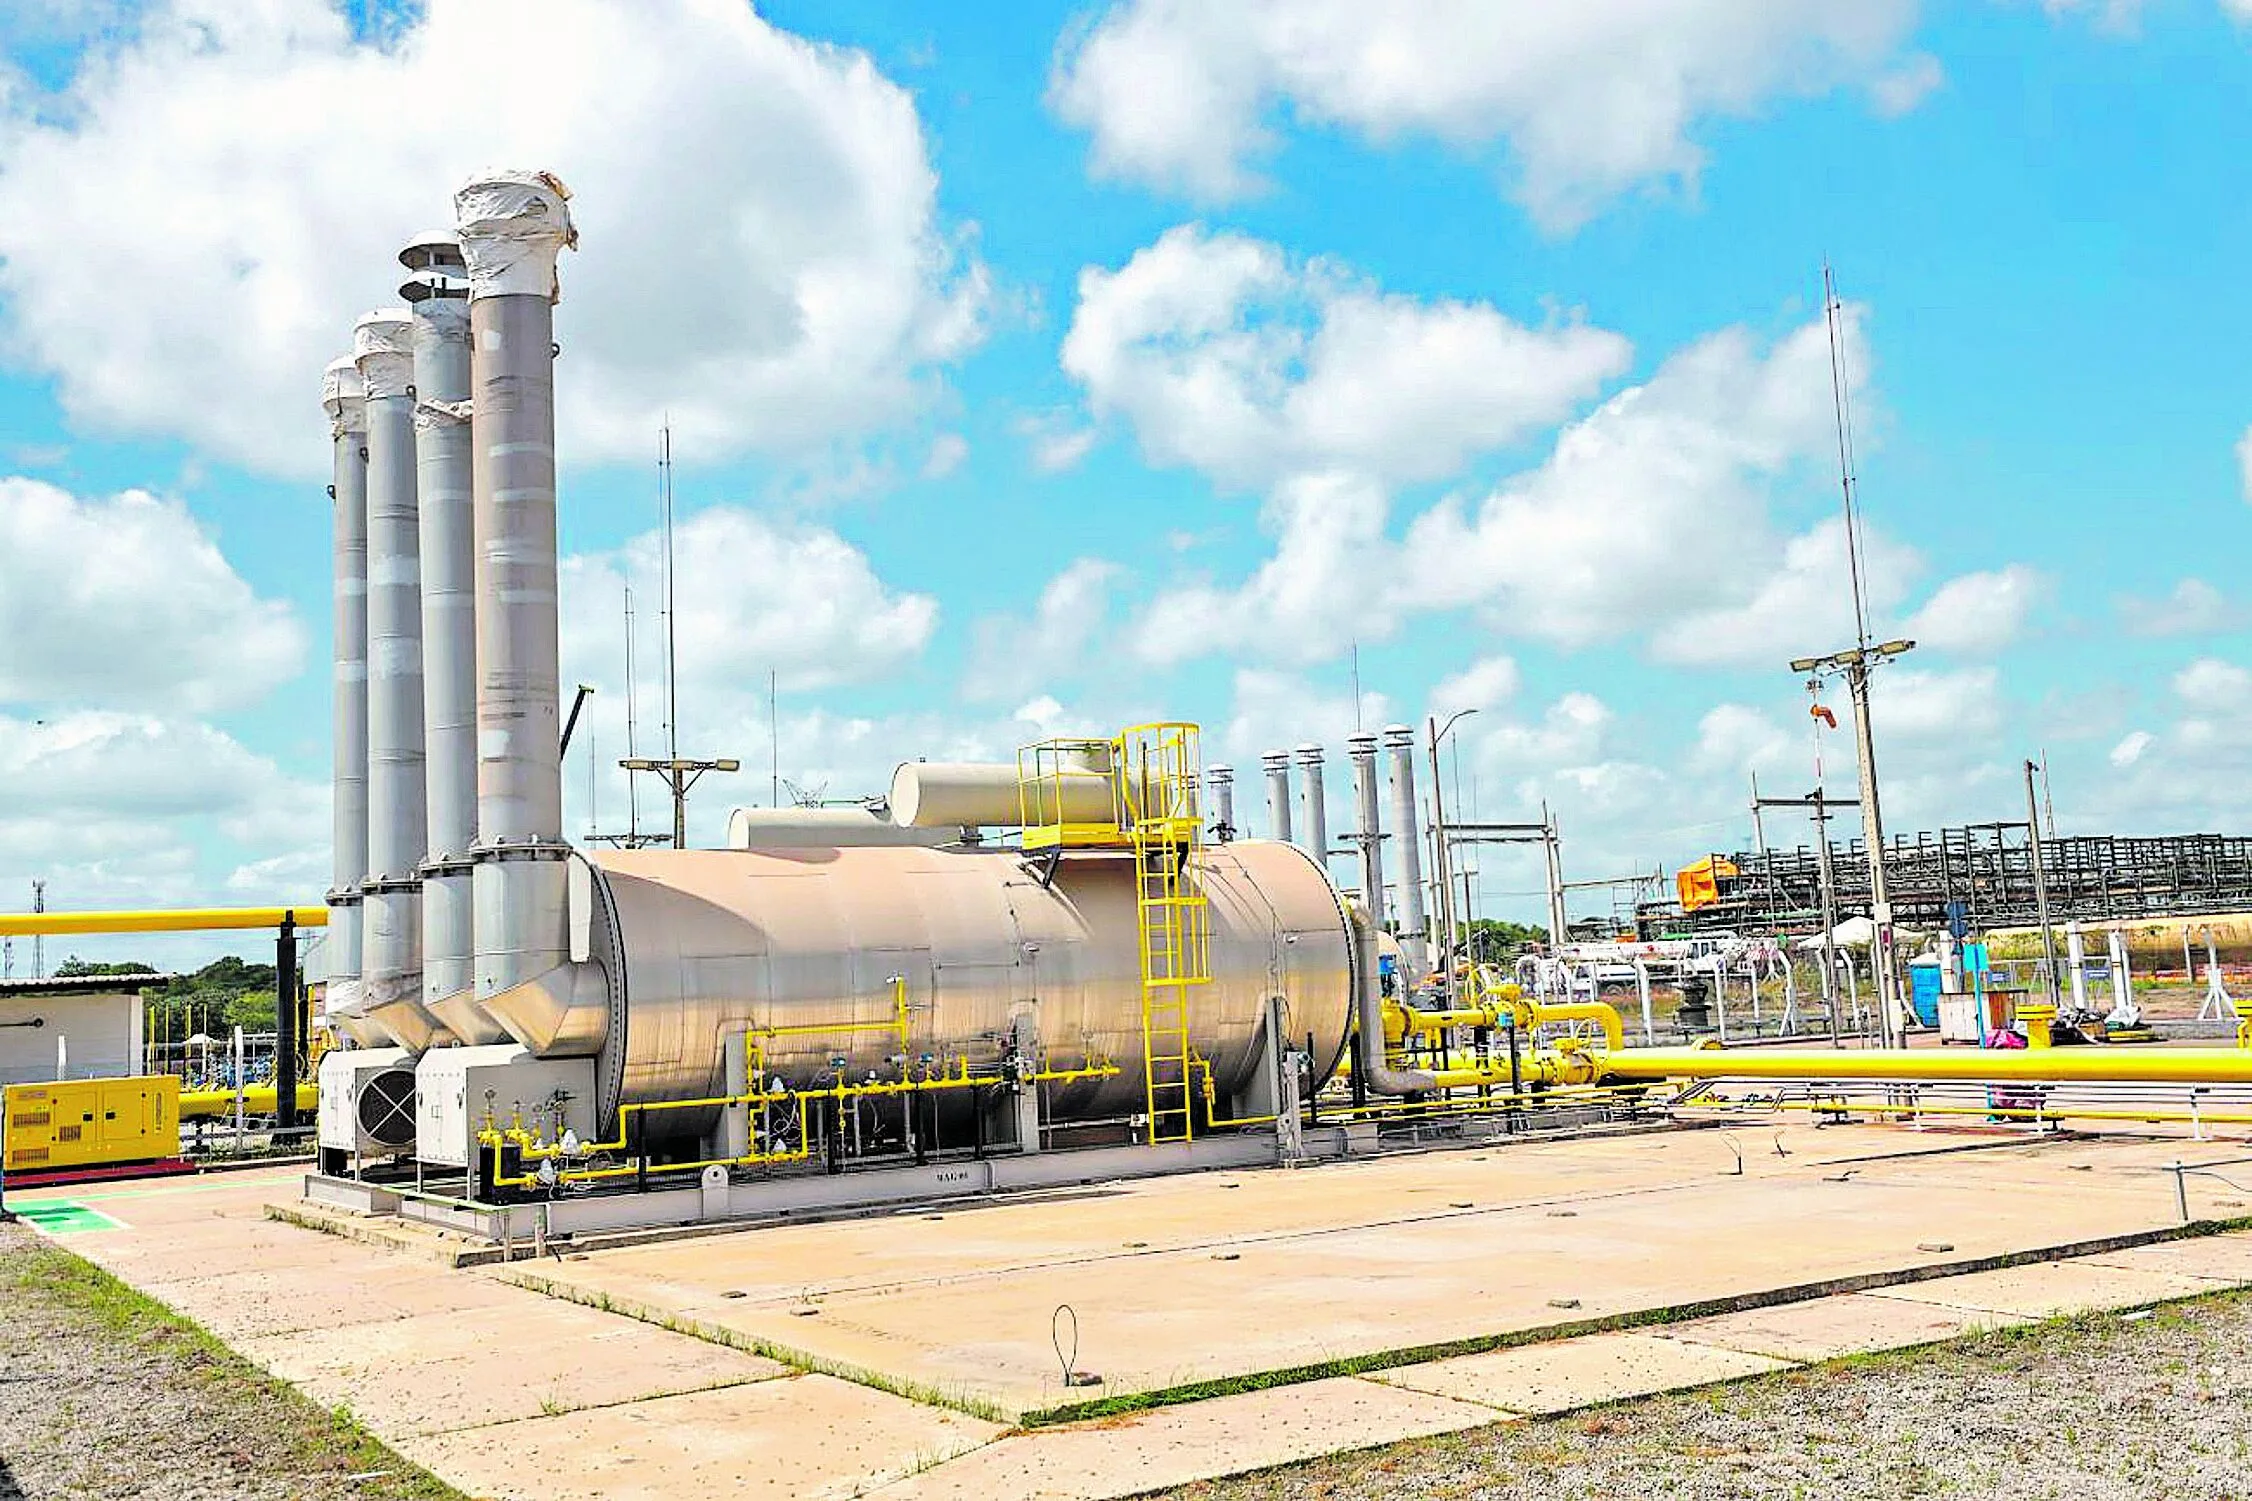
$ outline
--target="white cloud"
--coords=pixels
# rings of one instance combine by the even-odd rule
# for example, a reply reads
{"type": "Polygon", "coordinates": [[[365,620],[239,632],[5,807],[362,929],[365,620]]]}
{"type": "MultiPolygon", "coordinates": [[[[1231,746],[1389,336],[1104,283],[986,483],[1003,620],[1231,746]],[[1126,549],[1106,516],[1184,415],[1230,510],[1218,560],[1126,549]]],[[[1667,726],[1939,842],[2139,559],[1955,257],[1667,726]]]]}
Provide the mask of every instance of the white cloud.
{"type": "Polygon", "coordinates": [[[2123,769],[2136,763],[2155,742],[2156,737],[2147,731],[2136,730],[2123,737],[2110,751],[2107,758],[2112,766],[2123,769]]]}
{"type": "Polygon", "coordinates": [[[2211,829],[2233,832],[2241,827],[2245,788],[2252,775],[2252,670],[2218,657],[2200,657],[2178,670],[2169,682],[2175,711],[2170,720],[2130,733],[2114,746],[2108,757],[2116,775],[2101,780],[2083,796],[2094,827],[2136,832],[2211,829]]]}
{"type": "Polygon", "coordinates": [[[1708,711],[1699,721],[1697,743],[1691,754],[1691,765],[1704,773],[1740,777],[1749,772],[1778,768],[1801,759],[1806,749],[1767,713],[1743,704],[1723,703],[1708,711]]]}
{"type": "Polygon", "coordinates": [[[1915,19],[1914,0],[1868,0],[1854,5],[1807,5],[1788,0],[1586,0],[1570,6],[1419,0],[1375,7],[1343,0],[1263,0],[1220,7],[1182,0],[1123,0],[1060,51],[1049,101],[1063,118],[1092,132],[1094,170],[1223,200],[1258,188],[1257,162],[1275,149],[1281,115],[1310,128],[1340,128],[1380,145],[1422,136],[1466,152],[1506,145],[1515,195],[1551,228],[1570,228],[1618,193],[1652,181],[1692,184],[1704,157],[1692,134],[1708,118],[1754,116],[1775,101],[1859,85],[1876,90],[1881,108],[1897,108],[1926,64],[1902,50],[1915,19]]]}
{"type": "MultiPolygon", "coordinates": [[[[1871,674],[1872,719],[1882,762],[1885,743],[1892,739],[1934,741],[1970,746],[1999,734],[2004,726],[1997,670],[1989,666],[1948,671],[1923,671],[1894,666],[1871,674]]],[[[1847,704],[1841,690],[1834,705],[1840,712],[1841,728],[1848,722],[1847,704]]]]}
{"type": "MultiPolygon", "coordinates": [[[[1653,638],[1653,651],[1660,659],[1687,663],[1779,666],[1790,658],[1850,644],[1856,632],[1843,520],[1831,519],[1784,543],[1779,563],[1757,580],[1752,593],[1739,603],[1684,615],[1662,626],[1653,638]]],[[[1864,535],[1863,561],[1872,618],[1891,608],[1904,595],[1906,582],[1923,567],[1919,554],[1872,531],[1864,535]]]]}
{"type": "Polygon", "coordinates": [[[1295,263],[1277,246],[1239,234],[1183,224],[1168,231],[1117,270],[1089,266],[1079,277],[1079,302],[1061,353],[1063,369],[1083,385],[1096,415],[1124,417],[1152,463],[1189,465],[1229,484],[1264,489],[1293,474],[1343,471],[1387,483],[1444,478],[1475,457],[1560,419],[1626,367],[1632,349],[1623,337],[1567,320],[1537,330],[1518,324],[1487,304],[1387,295],[1331,261],[1295,263]]]}
{"type": "MultiPolygon", "coordinates": [[[[1652,631],[1662,632],[1661,651],[1681,659],[1708,660],[1713,650],[1666,626],[1702,614],[1717,629],[1732,623],[1793,567],[1793,550],[1775,535],[1767,513],[1771,496],[1834,443],[1826,330],[1818,319],[1765,347],[1740,327],[1714,333],[1669,357],[1646,383],[1624,390],[1563,430],[1543,464],[1505,481],[1475,506],[1450,498],[1423,514],[1407,529],[1402,566],[1424,608],[1476,608],[1510,629],[1574,646],[1652,631]]],[[[1848,322],[1847,359],[1858,388],[1865,380],[1865,363],[1856,315],[1848,322]]],[[[1820,528],[1795,554],[1802,574],[1819,548],[1820,528]]],[[[1881,568],[1872,573],[1873,588],[1893,588],[1881,568]]],[[[1738,638],[1725,644],[1731,654],[1748,649],[1738,638]]]]}
{"type": "Polygon", "coordinates": [[[1430,692],[1430,712],[1441,720],[1461,710],[1491,710],[1514,698],[1520,686],[1521,676],[1515,660],[1502,654],[1479,658],[1463,669],[1444,678],[1430,692]]]}
{"type": "Polygon", "coordinates": [[[1119,573],[1117,565],[1097,559],[1081,557],[1062,570],[1043,588],[1031,617],[990,616],[974,624],[971,659],[964,694],[973,701],[999,702],[1050,686],[1058,679],[1079,676],[1090,664],[1094,648],[1109,622],[1109,592],[1119,573]]]}
{"type": "MultiPolygon", "coordinates": [[[[2243,495],[2247,501],[2252,501],[2252,426],[2248,428],[2235,447],[2243,495]]],[[[2252,0],[2246,0],[2247,6],[2252,6],[2252,0]]]]}
{"type": "Polygon", "coordinates": [[[196,713],[251,704],[299,670],[306,650],[305,632],[287,605],[258,597],[183,504],[133,490],[107,499],[84,499],[37,480],[0,477],[0,702],[176,709],[196,713]]]}
{"type": "Polygon", "coordinates": [[[1019,419],[1016,429],[1029,443],[1033,466],[1040,474],[1059,474],[1075,468],[1093,448],[1101,436],[1098,429],[1077,424],[1068,414],[1052,413],[1019,419]]]}
{"type": "Polygon", "coordinates": [[[1134,630],[1135,651],[1146,661],[1167,666],[1202,655],[1233,652],[1272,661],[1307,664],[1331,658],[1355,640],[1373,640],[1390,632],[1399,602],[1384,565],[1386,496],[1370,482],[1339,475],[1316,475],[1286,481],[1263,508],[1267,527],[1279,536],[1277,552],[1238,588],[1191,582],[1168,589],[1146,609],[1134,630]]]}
{"type": "Polygon", "coordinates": [[[59,100],[21,82],[0,94],[0,283],[18,356],[52,375],[72,420],[107,430],[176,436],[208,452],[271,469],[307,472],[326,460],[317,381],[361,309],[394,301],[398,249],[410,235],[450,217],[449,193],[470,171],[499,162],[552,167],[574,188],[584,250],[564,265],[558,417],[578,458],[641,457],[667,412],[684,458],[701,461],[748,448],[801,452],[911,412],[937,368],[976,341],[986,292],[983,267],[937,219],[934,174],[914,101],[859,53],[804,41],[723,0],[624,8],[591,0],[431,0],[381,44],[353,42],[344,15],[321,0],[173,0],[149,10],[123,40],[94,42],[59,100]]]}
{"type": "Polygon", "coordinates": [[[2121,596],[2115,603],[2122,624],[2136,635],[2156,637],[2205,633],[2231,628],[2242,619],[2242,611],[2215,587],[2198,578],[2187,577],[2179,581],[2168,594],[2160,598],[2121,596]]]}
{"type": "Polygon", "coordinates": [[[954,473],[969,456],[969,443],[960,433],[944,432],[937,435],[932,442],[921,471],[922,477],[927,480],[942,479],[954,473]]]}
{"type": "MultiPolygon", "coordinates": [[[[917,658],[938,624],[938,604],[930,596],[893,591],[875,573],[864,554],[831,530],[808,525],[783,523],[731,506],[718,506],[684,518],[676,528],[677,637],[682,694],[764,700],[768,671],[774,670],[785,689],[806,690],[881,677],[917,658]]],[[[565,558],[562,571],[564,681],[622,684],[624,655],[623,596],[627,583],[633,586],[637,616],[636,647],[646,721],[655,724],[662,712],[646,685],[661,681],[661,538],[653,532],[636,538],[617,551],[565,558]]]]}
{"type": "Polygon", "coordinates": [[[1961,653],[1991,655],[2015,641],[2032,609],[2046,592],[2047,582],[2038,572],[2024,565],[2012,564],[2001,569],[1964,574],[1945,583],[1908,621],[1905,634],[1927,647],[1961,653]]]}
{"type": "MultiPolygon", "coordinates": [[[[1359,728],[1377,729],[1390,721],[1389,700],[1377,691],[1364,691],[1357,705],[1348,684],[1321,685],[1295,673],[1247,668],[1234,673],[1231,714],[1218,742],[1243,768],[1256,767],[1260,754],[1312,741],[1328,750],[1332,772],[1345,765],[1344,741],[1359,728]]],[[[1333,813],[1332,826],[1345,827],[1333,813]]]]}

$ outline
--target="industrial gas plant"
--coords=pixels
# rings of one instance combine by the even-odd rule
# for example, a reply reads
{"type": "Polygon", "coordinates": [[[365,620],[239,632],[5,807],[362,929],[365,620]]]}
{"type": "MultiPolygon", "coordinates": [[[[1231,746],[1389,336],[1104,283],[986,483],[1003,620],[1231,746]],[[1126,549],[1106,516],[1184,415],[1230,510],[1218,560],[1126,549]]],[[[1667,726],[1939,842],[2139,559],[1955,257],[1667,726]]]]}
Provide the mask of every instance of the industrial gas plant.
{"type": "MultiPolygon", "coordinates": [[[[1231,768],[1206,765],[1195,724],[1165,721],[1032,745],[992,764],[901,759],[887,791],[850,807],[736,809],[724,848],[574,846],[564,835],[558,608],[556,361],[560,258],[577,243],[566,189],[542,172],[492,171],[456,193],[456,224],[404,247],[403,306],[367,313],[326,375],[334,523],[334,882],[323,909],[149,917],[138,926],[268,925],[327,928],[314,1148],[302,1197],[325,1210],[422,1222],[498,1244],[708,1221],[741,1221],[1220,1167],[1239,1169],[1594,1129],[1672,1129],[1747,1103],[1838,1119],[1960,1116],[2035,1133],[2071,1119],[2252,1120],[2252,1053],[2231,1009],[2210,1046],[2086,1046],[2080,932],[2062,962],[1994,1009],[1983,949],[1941,933],[1942,991],[1977,1008],[1965,1049],[1916,1044],[1910,996],[1872,950],[1868,1004],[1836,994],[1833,956],[1802,999],[1793,955],[1718,918],[1836,936],[1851,882],[1760,851],[1685,871],[1680,904],[1589,942],[1568,942],[1555,825],[1450,823],[1437,787],[1437,739],[1396,725],[1349,741],[1357,883],[1333,881],[1322,746],[1265,756],[1265,838],[1247,835],[1231,768]],[[1478,841],[1541,845],[1549,872],[1551,943],[1511,963],[1469,945],[1452,862],[1478,841]]],[[[275,1078],[260,1090],[145,1091],[134,1133],[56,1157],[78,1085],[10,1089],[10,1171],[173,1157],[180,1117],[270,1114],[280,1141],[300,1100],[293,1007],[285,1005],[275,1078]]],[[[2120,899],[2099,854],[2064,849],[2047,886],[2035,820],[2030,855],[1994,855],[2011,920],[2050,921],[2050,903],[2120,899]]],[[[2189,883],[2236,893],[2246,861],[2233,843],[2189,883]]],[[[1947,908],[1950,845],[1931,893],[1899,858],[1904,903],[1947,908]]]]}

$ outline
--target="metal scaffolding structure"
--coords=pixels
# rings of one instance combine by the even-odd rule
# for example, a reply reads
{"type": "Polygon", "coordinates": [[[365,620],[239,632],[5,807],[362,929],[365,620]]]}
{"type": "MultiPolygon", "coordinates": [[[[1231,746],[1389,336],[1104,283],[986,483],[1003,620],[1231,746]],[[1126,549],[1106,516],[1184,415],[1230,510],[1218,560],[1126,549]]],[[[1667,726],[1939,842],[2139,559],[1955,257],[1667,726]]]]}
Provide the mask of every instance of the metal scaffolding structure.
{"type": "MultiPolygon", "coordinates": [[[[2209,833],[2158,837],[2074,836],[2040,841],[2052,921],[2112,921],[2219,913],[2252,908],[2252,838],[2209,833]]],[[[2034,854],[2026,822],[2005,820],[1891,837],[1886,843],[1885,865],[1896,922],[1907,928],[1936,928],[1947,923],[1950,903],[1962,902],[1967,922],[1978,928],[2031,927],[2040,920],[2034,854]]],[[[1642,903],[1637,908],[1637,928],[1645,937],[1725,931],[1751,936],[1820,929],[1822,856],[1817,845],[1716,855],[1718,897],[1686,911],[1676,898],[1642,903]]],[[[1830,843],[1835,909],[1841,917],[1866,916],[1871,904],[1869,869],[1861,839],[1830,843]]]]}

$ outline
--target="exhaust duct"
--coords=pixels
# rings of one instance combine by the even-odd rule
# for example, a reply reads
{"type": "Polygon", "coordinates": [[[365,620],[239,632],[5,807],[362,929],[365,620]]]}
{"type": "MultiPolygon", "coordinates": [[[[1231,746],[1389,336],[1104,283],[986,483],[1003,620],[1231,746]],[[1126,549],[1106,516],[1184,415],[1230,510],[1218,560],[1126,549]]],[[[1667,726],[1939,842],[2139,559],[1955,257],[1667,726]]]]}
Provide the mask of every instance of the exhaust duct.
{"type": "Polygon", "coordinates": [[[1328,835],[1326,815],[1326,788],[1324,772],[1324,752],[1318,744],[1305,743],[1296,752],[1297,763],[1304,774],[1305,820],[1305,836],[1303,844],[1326,874],[1328,868],[1328,835]]]}
{"type": "Polygon", "coordinates": [[[419,515],[427,826],[422,881],[422,987],[424,1007],[459,1040],[472,1046],[500,1043],[508,1036],[478,1004],[475,987],[471,851],[477,831],[476,664],[472,441],[467,399],[470,381],[468,282],[459,242],[450,230],[422,234],[399,255],[413,275],[399,290],[413,314],[414,424],[419,515]]]}
{"type": "Polygon", "coordinates": [[[1271,838],[1282,843],[1293,842],[1292,809],[1288,753],[1280,750],[1263,753],[1261,760],[1266,781],[1271,838]]]}
{"type": "Polygon", "coordinates": [[[1411,728],[1395,723],[1382,732],[1384,746],[1390,754],[1393,801],[1393,823],[1399,839],[1399,934],[1405,962],[1411,975],[1421,975],[1430,968],[1430,953],[1420,847],[1421,828],[1415,784],[1415,738],[1411,728]]]}
{"type": "Polygon", "coordinates": [[[548,173],[498,170],[476,177],[455,194],[457,225],[469,281],[477,670],[477,843],[471,853],[476,992],[487,1011],[517,1042],[543,1057],[590,1055],[598,1050],[608,1022],[608,986],[598,966],[571,957],[569,888],[572,852],[562,835],[552,306],[558,295],[556,259],[575,239],[564,186],[548,173]]]}
{"type": "Polygon", "coordinates": [[[328,979],[324,1004],[332,1029],[363,1046],[380,1040],[381,1033],[361,1015],[361,884],[368,871],[367,646],[367,532],[364,385],[354,360],[342,357],[324,372],[323,406],[331,421],[333,537],[333,765],[332,886],[326,901],[331,911],[327,945],[328,979]]]}
{"type": "Polygon", "coordinates": [[[1375,928],[1385,927],[1386,915],[1381,841],[1380,802],[1376,767],[1377,735],[1363,731],[1348,738],[1359,819],[1358,841],[1362,868],[1362,901],[1375,928]]]}
{"type": "Polygon", "coordinates": [[[367,1017],[400,1046],[417,1053],[446,1038],[421,1001],[420,874],[426,840],[422,650],[412,336],[412,322],[404,307],[366,313],[355,330],[356,363],[364,385],[367,465],[367,875],[362,884],[363,1004],[367,1017]]]}

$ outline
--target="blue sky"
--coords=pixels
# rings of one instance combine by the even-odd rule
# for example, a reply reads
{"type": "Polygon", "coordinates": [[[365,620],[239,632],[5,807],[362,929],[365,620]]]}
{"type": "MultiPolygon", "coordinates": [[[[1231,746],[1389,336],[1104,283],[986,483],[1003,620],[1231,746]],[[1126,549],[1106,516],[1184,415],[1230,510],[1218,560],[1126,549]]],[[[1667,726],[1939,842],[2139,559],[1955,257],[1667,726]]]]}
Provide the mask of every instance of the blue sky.
{"type": "MultiPolygon", "coordinates": [[[[585,242],[562,266],[567,673],[598,686],[591,751],[623,750],[622,584],[638,579],[643,668],[655,661],[652,454],[666,413],[679,430],[684,744],[766,767],[766,671],[781,675],[781,774],[833,797],[878,792],[899,758],[1006,754],[1020,741],[1158,715],[1196,718],[1249,791],[1259,749],[1323,739],[1341,776],[1356,645],[1367,725],[1464,707],[1461,779],[1489,819],[1557,807],[1574,878],[1649,869],[1747,840],[1746,779],[1797,792],[1813,778],[1805,689],[1783,663],[1845,640],[1820,263],[1835,264],[1846,312],[1878,628],[1925,642],[1880,688],[1876,714],[1894,827],[2017,814],[2021,760],[2046,748],[2066,830],[2241,829],[2252,698],[2243,585],[2252,418],[2252,197],[2244,192],[2252,27],[2241,0],[1806,7],[1774,0],[1360,7],[668,3],[355,7],[181,0],[158,8],[0,4],[12,72],[0,104],[0,907],[44,875],[56,906],[315,897],[326,886],[327,531],[318,371],[394,283],[389,256],[474,166],[506,157],[570,181],[585,242]],[[480,62],[520,48],[503,84],[480,62]]],[[[572,832],[622,815],[623,786],[573,756],[572,832]]],[[[1480,878],[1495,911],[1531,912],[1530,872],[1497,861],[1480,878]]],[[[702,835],[768,785],[749,773],[698,801],[702,835]]],[[[642,733],[658,734],[654,672],[643,673],[642,733]]]]}

